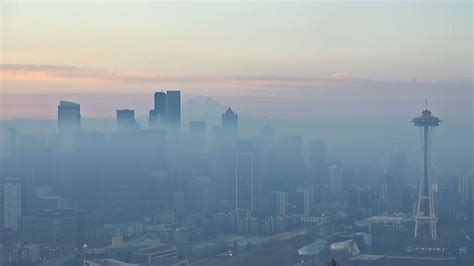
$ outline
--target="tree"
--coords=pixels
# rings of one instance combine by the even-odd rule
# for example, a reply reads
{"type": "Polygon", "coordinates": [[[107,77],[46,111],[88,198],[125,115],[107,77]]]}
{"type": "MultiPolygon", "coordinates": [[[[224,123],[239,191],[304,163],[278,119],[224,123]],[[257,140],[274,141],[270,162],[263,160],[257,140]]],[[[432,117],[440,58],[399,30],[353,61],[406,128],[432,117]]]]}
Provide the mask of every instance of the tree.
{"type": "Polygon", "coordinates": [[[340,266],[340,265],[333,257],[331,260],[327,262],[327,266],[340,266]]]}

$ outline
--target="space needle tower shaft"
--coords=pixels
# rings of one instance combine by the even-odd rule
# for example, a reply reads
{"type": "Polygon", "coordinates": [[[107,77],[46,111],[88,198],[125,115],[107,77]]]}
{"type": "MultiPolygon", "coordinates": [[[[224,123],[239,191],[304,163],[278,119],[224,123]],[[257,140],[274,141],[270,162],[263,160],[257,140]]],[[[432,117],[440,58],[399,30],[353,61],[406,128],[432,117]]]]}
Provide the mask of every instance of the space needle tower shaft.
{"type": "Polygon", "coordinates": [[[423,148],[423,157],[422,176],[420,177],[418,198],[416,207],[415,220],[415,226],[414,237],[418,239],[421,225],[428,224],[432,240],[437,238],[437,220],[434,203],[430,169],[430,159],[431,145],[434,129],[442,121],[438,118],[433,116],[426,106],[426,108],[419,117],[411,119],[415,126],[420,128],[423,148]]]}

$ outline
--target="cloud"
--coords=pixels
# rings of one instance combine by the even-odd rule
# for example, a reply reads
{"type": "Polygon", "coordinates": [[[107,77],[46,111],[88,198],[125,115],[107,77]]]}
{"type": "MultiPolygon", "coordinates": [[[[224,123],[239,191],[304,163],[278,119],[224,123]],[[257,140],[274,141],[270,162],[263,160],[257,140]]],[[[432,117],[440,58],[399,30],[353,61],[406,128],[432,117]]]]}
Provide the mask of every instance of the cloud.
{"type": "MultiPolygon", "coordinates": [[[[111,84],[115,87],[119,85],[132,85],[173,86],[189,88],[212,88],[237,90],[243,92],[265,92],[274,94],[279,91],[284,94],[291,93],[313,93],[321,90],[325,92],[329,90],[348,89],[358,89],[375,92],[385,89],[398,91],[403,88],[411,90],[415,85],[410,80],[400,81],[381,81],[351,78],[352,74],[346,71],[339,71],[334,73],[328,78],[320,78],[264,75],[226,75],[216,76],[168,75],[155,72],[119,71],[97,68],[72,66],[67,65],[0,64],[0,78],[6,79],[51,81],[63,81],[77,83],[111,84]]],[[[416,88],[429,87],[431,91],[439,86],[434,86],[437,82],[428,82],[417,82],[416,88]]],[[[472,84],[472,80],[456,80],[450,82],[452,87],[463,87],[467,83],[472,84]]],[[[442,81],[444,87],[447,81],[442,81]]]]}
{"type": "Polygon", "coordinates": [[[346,71],[340,71],[333,73],[330,77],[333,79],[346,79],[351,77],[351,73],[346,71]]]}
{"type": "Polygon", "coordinates": [[[319,84],[324,83],[327,79],[297,77],[271,76],[241,76],[237,75],[219,76],[198,76],[184,75],[180,76],[172,75],[166,75],[154,72],[136,72],[118,71],[96,68],[71,66],[67,65],[43,65],[21,64],[0,64],[0,77],[8,79],[55,81],[64,81],[98,83],[146,84],[206,84],[231,86],[240,87],[264,87],[268,88],[275,87],[292,87],[292,88],[313,86],[319,84]]]}

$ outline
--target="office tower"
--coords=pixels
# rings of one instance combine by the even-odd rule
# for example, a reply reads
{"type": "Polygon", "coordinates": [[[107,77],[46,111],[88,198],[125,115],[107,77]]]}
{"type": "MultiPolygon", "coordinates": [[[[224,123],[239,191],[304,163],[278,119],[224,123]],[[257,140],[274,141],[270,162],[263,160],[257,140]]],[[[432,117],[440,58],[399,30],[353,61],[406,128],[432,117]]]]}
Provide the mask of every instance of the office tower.
{"type": "Polygon", "coordinates": [[[154,97],[154,109],[150,110],[149,115],[149,127],[156,127],[160,125],[166,126],[172,129],[180,129],[181,119],[181,91],[169,91],[165,92],[161,91],[159,92],[155,92],[154,97]]]}
{"type": "MultiPolygon", "coordinates": [[[[436,217],[440,219],[446,220],[450,220],[460,214],[464,210],[466,206],[471,206],[471,202],[466,202],[459,198],[458,190],[457,189],[458,187],[451,184],[444,186],[440,186],[438,191],[433,191],[436,208],[436,217]]],[[[455,183],[451,179],[449,183],[455,183]]]]}
{"type": "Polygon", "coordinates": [[[254,207],[254,199],[255,201],[254,192],[255,187],[254,180],[254,159],[253,154],[249,153],[237,153],[235,157],[235,210],[246,210],[253,211],[254,207]]]}
{"type": "Polygon", "coordinates": [[[341,193],[342,191],[343,180],[342,179],[342,166],[338,163],[334,163],[329,166],[329,186],[331,191],[337,193],[341,193]]]}
{"type": "Polygon", "coordinates": [[[459,197],[462,203],[469,203],[474,200],[474,173],[470,175],[467,175],[463,176],[459,179],[458,184],[458,189],[459,197]]]}
{"type": "Polygon", "coordinates": [[[422,177],[421,175],[420,177],[418,199],[416,207],[414,237],[418,239],[418,232],[420,225],[428,224],[430,229],[431,239],[437,239],[437,220],[434,207],[433,192],[431,186],[432,185],[431,178],[431,163],[430,159],[431,145],[434,129],[441,121],[439,118],[432,116],[432,112],[428,110],[426,105],[426,108],[420,116],[412,119],[413,124],[420,129],[420,135],[422,140],[423,152],[422,177]]]}
{"type": "Polygon", "coordinates": [[[226,140],[228,142],[233,142],[237,141],[238,137],[238,114],[233,111],[229,106],[225,113],[221,115],[221,130],[222,138],[226,140]]]}
{"type": "Polygon", "coordinates": [[[189,130],[191,141],[193,144],[200,145],[205,145],[206,143],[206,123],[203,121],[190,121],[189,124],[189,130]]]}
{"type": "Polygon", "coordinates": [[[76,103],[67,101],[60,101],[60,103],[58,106],[58,131],[61,133],[72,133],[76,132],[80,130],[81,124],[80,105],[76,103]]]}
{"type": "Polygon", "coordinates": [[[3,183],[3,224],[4,228],[8,228],[14,230],[12,231],[17,231],[18,227],[18,221],[22,214],[22,186],[20,178],[4,178],[3,183]]]}
{"type": "Polygon", "coordinates": [[[273,141],[275,137],[275,130],[274,128],[267,125],[268,126],[265,126],[261,129],[260,130],[259,136],[264,139],[268,141],[273,141]]]}
{"type": "Polygon", "coordinates": [[[287,192],[279,191],[273,191],[272,194],[273,199],[272,202],[273,215],[286,216],[287,214],[288,194],[287,192]]]}
{"type": "Polygon", "coordinates": [[[116,116],[117,130],[122,131],[134,128],[136,126],[135,115],[135,111],[130,109],[119,109],[121,110],[116,110],[116,116]]]}
{"type": "Polygon", "coordinates": [[[165,92],[161,91],[162,92],[155,92],[154,95],[154,109],[150,110],[149,113],[149,127],[157,127],[161,125],[163,125],[166,120],[167,104],[167,96],[165,92]]]}
{"type": "Polygon", "coordinates": [[[161,91],[159,92],[155,92],[154,95],[154,110],[156,111],[164,118],[166,117],[167,103],[167,96],[166,92],[161,91]]]}
{"type": "Polygon", "coordinates": [[[159,126],[162,121],[161,119],[161,115],[158,111],[153,109],[149,111],[149,118],[148,123],[150,128],[154,128],[159,126]]]}
{"type": "Polygon", "coordinates": [[[181,91],[167,91],[166,94],[166,112],[165,116],[166,118],[165,120],[169,127],[178,129],[180,128],[181,120],[181,91]]]}
{"type": "Polygon", "coordinates": [[[313,192],[311,189],[303,188],[298,188],[297,190],[290,193],[290,205],[293,209],[292,213],[298,214],[309,215],[311,211],[311,205],[313,194],[312,196],[313,192]]]}

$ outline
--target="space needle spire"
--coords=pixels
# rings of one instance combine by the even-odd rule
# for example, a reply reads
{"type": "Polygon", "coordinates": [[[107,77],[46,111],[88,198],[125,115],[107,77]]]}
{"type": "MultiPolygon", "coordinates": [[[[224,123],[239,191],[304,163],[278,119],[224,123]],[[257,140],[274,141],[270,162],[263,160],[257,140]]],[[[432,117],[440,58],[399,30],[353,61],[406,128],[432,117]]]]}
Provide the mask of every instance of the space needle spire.
{"type": "Polygon", "coordinates": [[[431,164],[430,160],[431,142],[433,135],[434,129],[441,121],[440,119],[432,115],[431,111],[428,110],[428,104],[426,99],[425,104],[426,108],[421,115],[411,120],[415,126],[420,128],[423,150],[423,159],[422,176],[420,177],[418,198],[416,206],[414,238],[418,238],[420,226],[428,224],[429,227],[432,240],[437,238],[437,220],[435,212],[433,194],[431,186],[431,174],[430,170],[431,164]]]}

